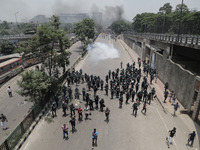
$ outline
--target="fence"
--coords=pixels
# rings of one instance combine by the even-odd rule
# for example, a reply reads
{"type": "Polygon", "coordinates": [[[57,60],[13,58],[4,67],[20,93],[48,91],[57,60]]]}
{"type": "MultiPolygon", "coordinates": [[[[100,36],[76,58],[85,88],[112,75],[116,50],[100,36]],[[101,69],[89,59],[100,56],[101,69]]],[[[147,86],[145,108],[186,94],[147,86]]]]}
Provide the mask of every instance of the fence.
{"type": "Polygon", "coordinates": [[[28,114],[24,119],[14,130],[0,146],[0,150],[12,150],[17,144],[24,134],[29,128],[34,121],[35,119],[41,111],[43,109],[44,105],[41,105],[41,103],[36,105],[35,106],[28,114]]]}

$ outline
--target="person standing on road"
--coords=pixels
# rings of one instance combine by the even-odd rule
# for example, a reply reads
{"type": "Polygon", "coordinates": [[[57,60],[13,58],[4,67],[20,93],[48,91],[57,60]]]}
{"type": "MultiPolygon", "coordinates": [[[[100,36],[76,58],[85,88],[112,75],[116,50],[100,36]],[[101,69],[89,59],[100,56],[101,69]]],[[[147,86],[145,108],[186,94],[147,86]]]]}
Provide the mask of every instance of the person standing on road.
{"type": "Polygon", "coordinates": [[[82,106],[79,106],[78,111],[79,121],[82,120],[82,111],[83,111],[81,107],[82,106]]]}
{"type": "Polygon", "coordinates": [[[63,124],[62,128],[63,132],[63,139],[66,139],[66,136],[65,136],[67,133],[67,139],[68,137],[68,126],[67,128],[66,124],[63,124]]]}
{"type": "Polygon", "coordinates": [[[136,118],[137,114],[138,106],[138,102],[137,101],[135,102],[134,103],[132,107],[133,111],[133,114],[136,118]]]}
{"type": "Polygon", "coordinates": [[[8,121],[5,115],[1,114],[0,118],[1,122],[2,129],[4,130],[8,129],[5,122],[9,122],[8,121]]]}
{"type": "Polygon", "coordinates": [[[64,100],[62,103],[63,115],[65,118],[66,116],[66,114],[67,104],[64,100]]]}
{"type": "Polygon", "coordinates": [[[106,120],[108,121],[109,120],[109,116],[110,112],[109,108],[107,107],[105,111],[106,120]]]}
{"type": "Polygon", "coordinates": [[[54,101],[51,106],[52,116],[53,118],[57,116],[56,113],[56,105],[54,101]]]}
{"type": "Polygon", "coordinates": [[[193,147],[193,143],[196,135],[195,131],[194,131],[188,135],[188,140],[187,145],[191,147],[193,147]],[[191,143],[191,144],[188,143],[192,142],[191,143]]]}
{"type": "Polygon", "coordinates": [[[94,130],[92,132],[92,148],[94,148],[94,145],[97,146],[97,141],[98,133],[94,127],[94,130]]]}
{"type": "Polygon", "coordinates": [[[171,141],[174,136],[176,136],[176,128],[174,127],[173,129],[169,131],[169,136],[166,138],[167,142],[168,148],[170,148],[171,141]]]}
{"type": "Polygon", "coordinates": [[[85,113],[85,120],[88,119],[89,113],[90,113],[89,108],[89,107],[86,103],[85,105],[84,111],[85,113]]]}
{"type": "Polygon", "coordinates": [[[75,129],[75,122],[76,120],[74,115],[73,114],[69,122],[71,123],[72,129],[72,133],[74,133],[75,129]]]}
{"type": "Polygon", "coordinates": [[[75,115],[75,108],[73,103],[71,101],[70,108],[70,112],[71,116],[74,115],[75,115]],[[72,114],[72,113],[73,113],[74,114],[72,114]]]}
{"type": "Polygon", "coordinates": [[[8,90],[8,94],[10,98],[13,97],[12,92],[12,90],[10,86],[9,85],[7,92],[8,90]]]}

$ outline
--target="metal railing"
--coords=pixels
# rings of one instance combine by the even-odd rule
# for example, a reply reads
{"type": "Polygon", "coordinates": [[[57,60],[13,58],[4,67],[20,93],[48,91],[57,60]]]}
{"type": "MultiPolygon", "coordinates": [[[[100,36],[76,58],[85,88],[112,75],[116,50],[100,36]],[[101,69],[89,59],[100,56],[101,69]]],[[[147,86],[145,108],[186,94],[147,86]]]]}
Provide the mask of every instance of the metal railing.
{"type": "Polygon", "coordinates": [[[187,44],[192,45],[200,46],[200,36],[198,35],[189,35],[183,34],[185,35],[171,34],[164,34],[148,33],[142,33],[128,32],[124,32],[125,35],[129,36],[142,37],[148,39],[163,41],[168,42],[183,44],[187,44]]]}
{"type": "Polygon", "coordinates": [[[34,35],[30,35],[29,34],[25,35],[6,35],[0,36],[0,40],[11,40],[14,39],[12,40],[19,39],[28,39],[32,37],[34,35]]]}

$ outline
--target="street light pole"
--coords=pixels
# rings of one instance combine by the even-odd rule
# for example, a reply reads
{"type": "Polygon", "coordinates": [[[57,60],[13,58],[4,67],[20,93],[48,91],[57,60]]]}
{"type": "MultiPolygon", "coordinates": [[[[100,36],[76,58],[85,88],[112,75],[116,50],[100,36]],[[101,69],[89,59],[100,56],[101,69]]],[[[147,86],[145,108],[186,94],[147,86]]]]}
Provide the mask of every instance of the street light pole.
{"type": "Polygon", "coordinates": [[[17,14],[19,13],[18,10],[15,14],[15,18],[16,24],[17,26],[17,14]]]}
{"type": "Polygon", "coordinates": [[[179,41],[180,32],[181,24],[182,11],[183,7],[183,0],[182,0],[181,7],[179,20],[178,33],[177,41],[179,41]]]}

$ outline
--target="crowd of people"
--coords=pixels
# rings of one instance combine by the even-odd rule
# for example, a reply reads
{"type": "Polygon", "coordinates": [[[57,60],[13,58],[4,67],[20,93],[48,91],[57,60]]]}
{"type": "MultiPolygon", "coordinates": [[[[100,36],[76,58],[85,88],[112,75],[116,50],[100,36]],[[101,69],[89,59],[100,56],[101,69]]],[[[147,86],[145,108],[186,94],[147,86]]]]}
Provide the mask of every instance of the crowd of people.
{"type": "MultiPolygon", "coordinates": [[[[100,90],[101,92],[105,91],[105,95],[110,99],[115,99],[119,101],[119,109],[122,109],[123,104],[129,105],[128,104],[132,103],[132,114],[137,117],[138,110],[140,105],[142,105],[141,111],[145,116],[147,112],[147,105],[150,105],[152,101],[156,98],[156,92],[155,88],[150,87],[154,79],[157,83],[157,76],[156,69],[151,69],[147,63],[143,62],[143,70],[141,67],[141,61],[138,57],[138,67],[136,67],[136,63],[134,61],[132,64],[128,63],[124,68],[123,66],[123,62],[120,63],[120,67],[113,71],[109,70],[104,80],[100,78],[100,76],[84,74],[83,73],[81,68],[78,72],[73,69],[72,73],[68,72],[66,80],[67,84],[63,86],[63,94],[65,99],[62,102],[63,116],[66,116],[66,112],[69,106],[70,114],[70,118],[69,122],[72,127],[72,133],[76,130],[75,125],[76,127],[76,109],[77,111],[79,121],[83,121],[83,111],[85,115],[85,120],[89,119],[92,111],[97,110],[101,112],[105,112],[106,117],[105,121],[109,122],[109,118],[110,112],[109,107],[105,105],[105,101],[104,98],[100,98],[100,90]],[[80,106],[76,107],[74,103],[72,102],[73,98],[81,101],[85,103],[84,108],[80,106]],[[82,88],[82,92],[77,86],[81,84],[86,85],[82,88]],[[72,89],[72,85],[76,86],[75,87],[74,94],[72,89]],[[148,80],[148,75],[150,77],[148,80]],[[106,108],[104,111],[104,106],[106,108]]],[[[173,90],[169,97],[169,101],[174,107],[174,117],[179,105],[176,101],[176,96],[173,90]]],[[[55,117],[59,99],[57,93],[54,98],[54,101],[51,106],[52,116],[55,117]]],[[[169,137],[167,138],[168,148],[171,142],[171,138],[175,135],[176,129],[174,126],[174,129],[169,131],[169,137]]],[[[63,124],[62,128],[63,132],[63,138],[68,140],[68,128],[66,124],[63,124]]],[[[168,90],[169,84],[165,82],[164,99],[165,104],[169,94],[168,90]]],[[[191,142],[191,147],[193,144],[193,133],[188,140],[188,143],[191,142]]],[[[96,130],[92,132],[92,137],[94,137],[93,135],[96,130]]],[[[94,147],[94,140],[92,143],[94,147]]],[[[97,141],[97,137],[95,140],[97,141]]]]}

